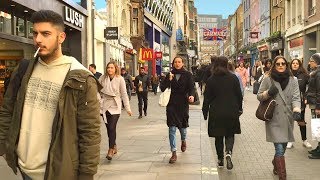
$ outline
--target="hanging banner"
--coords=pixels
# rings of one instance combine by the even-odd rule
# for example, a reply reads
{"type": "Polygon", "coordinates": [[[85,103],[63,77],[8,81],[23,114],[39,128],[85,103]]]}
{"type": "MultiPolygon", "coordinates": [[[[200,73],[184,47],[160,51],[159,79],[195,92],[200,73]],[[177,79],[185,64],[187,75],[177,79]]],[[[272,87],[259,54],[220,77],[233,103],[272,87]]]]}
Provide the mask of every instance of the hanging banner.
{"type": "Polygon", "coordinates": [[[222,27],[224,28],[203,28],[203,40],[211,41],[218,40],[225,40],[227,36],[227,34],[228,32],[226,27],[222,27]]]}
{"type": "Polygon", "coordinates": [[[258,34],[260,33],[256,32],[250,32],[250,38],[253,39],[257,39],[258,38],[258,34]]]}
{"type": "Polygon", "coordinates": [[[155,59],[162,59],[162,52],[154,52],[155,56],[155,59]]]}

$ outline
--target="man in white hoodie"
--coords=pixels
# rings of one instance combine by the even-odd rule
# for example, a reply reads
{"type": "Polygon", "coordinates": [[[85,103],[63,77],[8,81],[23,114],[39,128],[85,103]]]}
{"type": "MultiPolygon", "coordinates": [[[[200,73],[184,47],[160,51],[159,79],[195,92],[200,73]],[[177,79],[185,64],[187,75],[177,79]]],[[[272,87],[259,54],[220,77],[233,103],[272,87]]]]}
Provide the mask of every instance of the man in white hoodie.
{"type": "MultiPolygon", "coordinates": [[[[30,61],[27,69],[21,80],[21,86],[16,87],[10,82],[8,89],[8,93],[6,93],[3,106],[0,110],[0,155],[4,155],[9,166],[10,166],[16,174],[19,168],[24,179],[43,180],[85,179],[92,180],[94,175],[97,171],[97,166],[99,162],[100,146],[100,130],[99,103],[96,95],[98,90],[97,82],[93,75],[81,64],[74,58],[62,54],[62,44],[66,37],[63,18],[58,14],[49,10],[41,10],[33,14],[31,18],[33,25],[33,41],[38,53],[36,58],[30,61]],[[14,93],[14,88],[20,88],[16,96],[14,93]]],[[[15,71],[13,81],[17,81],[16,77],[20,76],[19,71],[15,71]]]]}

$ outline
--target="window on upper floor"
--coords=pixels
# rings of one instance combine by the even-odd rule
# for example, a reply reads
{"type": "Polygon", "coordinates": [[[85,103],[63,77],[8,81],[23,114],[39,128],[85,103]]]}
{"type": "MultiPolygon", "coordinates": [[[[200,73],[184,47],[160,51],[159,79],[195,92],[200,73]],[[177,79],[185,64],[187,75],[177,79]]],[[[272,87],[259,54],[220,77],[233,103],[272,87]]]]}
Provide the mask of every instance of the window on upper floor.
{"type": "Polygon", "coordinates": [[[133,17],[138,17],[138,8],[133,8],[133,17]]]}
{"type": "Polygon", "coordinates": [[[87,0],[72,0],[72,1],[86,9],[87,9],[87,0]]]}
{"type": "Polygon", "coordinates": [[[132,34],[133,36],[137,36],[138,34],[138,18],[133,18],[132,21],[132,34]]]}
{"type": "Polygon", "coordinates": [[[308,8],[309,16],[310,16],[316,13],[316,0],[308,0],[308,8]]]}

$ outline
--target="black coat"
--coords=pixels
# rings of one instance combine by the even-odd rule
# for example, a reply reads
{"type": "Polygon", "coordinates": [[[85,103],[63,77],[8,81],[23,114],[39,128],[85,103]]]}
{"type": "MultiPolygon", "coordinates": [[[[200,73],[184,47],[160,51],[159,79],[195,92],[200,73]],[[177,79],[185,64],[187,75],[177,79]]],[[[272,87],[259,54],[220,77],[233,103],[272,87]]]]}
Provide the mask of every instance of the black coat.
{"type": "Polygon", "coordinates": [[[238,78],[233,74],[229,73],[226,75],[214,75],[209,78],[207,82],[206,88],[204,94],[204,100],[202,109],[205,120],[209,112],[208,133],[210,137],[225,136],[229,136],[235,134],[240,134],[241,132],[239,116],[242,111],[242,101],[243,99],[238,78]]]}
{"type": "Polygon", "coordinates": [[[294,76],[297,77],[299,85],[300,94],[301,98],[301,108],[302,110],[306,108],[306,106],[304,102],[306,98],[306,92],[307,86],[309,79],[309,75],[307,74],[302,73],[298,73],[294,76]]]}
{"type": "Polygon", "coordinates": [[[189,120],[189,108],[188,97],[192,95],[194,95],[194,83],[191,72],[185,71],[181,76],[178,81],[177,81],[175,77],[170,82],[169,77],[169,73],[163,81],[160,86],[161,91],[163,92],[166,88],[171,86],[171,94],[169,102],[166,108],[167,122],[168,127],[173,126],[175,126],[179,128],[185,128],[189,127],[188,118],[189,120]]]}
{"type": "Polygon", "coordinates": [[[315,106],[315,109],[320,110],[320,83],[317,82],[320,82],[320,68],[318,68],[310,73],[310,76],[308,89],[306,93],[306,97],[309,105],[314,106],[315,106]]]}

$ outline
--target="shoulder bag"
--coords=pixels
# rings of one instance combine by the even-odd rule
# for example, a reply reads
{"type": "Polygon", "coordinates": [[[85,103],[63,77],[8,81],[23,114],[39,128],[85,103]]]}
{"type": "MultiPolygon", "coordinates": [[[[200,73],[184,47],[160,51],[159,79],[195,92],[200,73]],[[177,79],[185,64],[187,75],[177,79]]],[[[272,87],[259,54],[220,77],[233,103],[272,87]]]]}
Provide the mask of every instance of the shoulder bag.
{"type": "MultiPolygon", "coordinates": [[[[270,121],[272,119],[275,107],[276,107],[276,102],[274,98],[272,97],[270,97],[270,98],[264,101],[261,101],[256,111],[256,117],[261,120],[264,121],[270,121]]],[[[270,78],[272,85],[274,85],[274,83],[272,79],[270,78]]]]}

